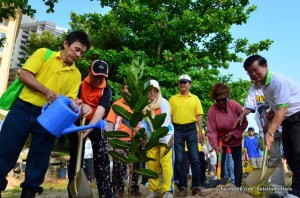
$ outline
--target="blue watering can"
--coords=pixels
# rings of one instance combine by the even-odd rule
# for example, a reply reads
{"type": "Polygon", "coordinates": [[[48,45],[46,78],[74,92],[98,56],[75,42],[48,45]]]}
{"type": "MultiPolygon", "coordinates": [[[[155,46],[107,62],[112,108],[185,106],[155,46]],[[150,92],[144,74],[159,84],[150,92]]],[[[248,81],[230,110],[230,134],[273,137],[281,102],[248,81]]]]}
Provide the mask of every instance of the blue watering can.
{"type": "Polygon", "coordinates": [[[75,113],[71,108],[71,105],[72,101],[64,95],[62,95],[56,99],[51,105],[46,104],[42,109],[42,113],[41,114],[37,119],[38,121],[47,131],[55,136],[59,137],[65,134],[66,134],[83,130],[93,128],[105,129],[105,121],[101,119],[97,123],[88,125],[81,126],[77,126],[73,123],[79,118],[81,110],[75,105],[72,106],[76,109],[75,113]]]}

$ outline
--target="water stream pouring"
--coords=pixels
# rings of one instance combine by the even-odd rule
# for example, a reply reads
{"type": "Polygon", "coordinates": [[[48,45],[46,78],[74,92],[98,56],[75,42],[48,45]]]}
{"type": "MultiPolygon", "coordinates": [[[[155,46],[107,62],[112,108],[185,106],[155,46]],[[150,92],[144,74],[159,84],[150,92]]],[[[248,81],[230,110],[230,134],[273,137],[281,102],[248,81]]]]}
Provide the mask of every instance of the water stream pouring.
{"type": "Polygon", "coordinates": [[[97,123],[88,125],[81,126],[77,126],[73,123],[79,118],[81,110],[75,105],[72,106],[76,109],[76,113],[75,111],[71,109],[71,105],[72,101],[64,95],[62,95],[56,99],[51,105],[46,104],[42,109],[42,113],[37,119],[40,124],[50,133],[58,137],[62,136],[62,135],[83,130],[93,128],[105,129],[105,121],[101,119],[97,123]]]}

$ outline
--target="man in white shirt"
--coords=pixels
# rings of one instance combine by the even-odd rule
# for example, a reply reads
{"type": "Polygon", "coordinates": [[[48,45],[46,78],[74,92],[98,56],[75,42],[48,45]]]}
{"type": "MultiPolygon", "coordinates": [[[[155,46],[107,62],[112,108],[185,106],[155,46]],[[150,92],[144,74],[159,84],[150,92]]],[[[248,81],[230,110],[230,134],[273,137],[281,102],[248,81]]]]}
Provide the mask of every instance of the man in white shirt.
{"type": "Polygon", "coordinates": [[[293,177],[291,189],[289,197],[300,197],[300,143],[300,86],[290,79],[280,74],[271,72],[268,68],[267,60],[259,55],[252,55],[245,60],[244,64],[244,68],[247,72],[251,80],[261,87],[262,90],[268,104],[272,110],[266,115],[272,118],[267,131],[265,134],[265,141],[268,149],[274,141],[274,135],[281,124],[282,126],[282,140],[285,157],[293,173],[293,177]],[[270,114],[274,112],[271,116],[270,114]]]}

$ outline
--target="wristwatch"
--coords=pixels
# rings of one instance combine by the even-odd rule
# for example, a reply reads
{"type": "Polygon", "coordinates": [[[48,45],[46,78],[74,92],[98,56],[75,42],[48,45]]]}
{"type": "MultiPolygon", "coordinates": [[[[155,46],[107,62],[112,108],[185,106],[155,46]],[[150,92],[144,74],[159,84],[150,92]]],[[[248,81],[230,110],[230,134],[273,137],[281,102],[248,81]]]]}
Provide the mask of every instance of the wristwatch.
{"type": "Polygon", "coordinates": [[[272,137],[274,137],[274,134],[276,133],[272,133],[268,131],[267,133],[272,137]]]}

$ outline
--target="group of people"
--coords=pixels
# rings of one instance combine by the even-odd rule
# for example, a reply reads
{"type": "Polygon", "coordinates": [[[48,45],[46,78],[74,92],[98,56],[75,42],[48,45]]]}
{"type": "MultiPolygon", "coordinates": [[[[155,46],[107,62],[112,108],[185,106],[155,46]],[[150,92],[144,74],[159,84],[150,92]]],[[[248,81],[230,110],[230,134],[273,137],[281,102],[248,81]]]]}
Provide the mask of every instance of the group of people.
{"type": "MultiPolygon", "coordinates": [[[[74,62],[82,57],[89,48],[90,44],[87,34],[81,31],[75,31],[68,34],[59,52],[53,52],[49,60],[43,61],[47,48],[39,49],[30,56],[22,68],[20,74],[20,79],[25,85],[16,102],[7,115],[3,124],[0,135],[0,195],[7,185],[6,175],[14,166],[29,134],[32,140],[27,159],[24,181],[21,185],[22,189],[21,198],[30,198],[43,191],[41,185],[48,167],[50,154],[56,138],[52,135],[37,122],[37,118],[41,113],[41,108],[47,103],[51,105],[62,93],[73,100],[74,104],[80,107],[83,116],[90,125],[106,117],[107,125],[107,130],[121,130],[133,134],[111,108],[112,98],[112,92],[107,82],[108,74],[108,64],[102,60],[94,60],[89,68],[88,75],[82,80],[81,75],[74,62]]],[[[266,59],[258,55],[253,55],[245,60],[244,67],[253,82],[244,108],[234,100],[230,99],[230,89],[228,85],[220,82],[213,85],[210,97],[214,104],[207,110],[207,135],[212,151],[217,154],[222,153],[221,178],[225,178],[226,156],[232,156],[234,167],[231,171],[234,175],[234,184],[239,188],[242,184],[242,144],[243,134],[248,124],[246,115],[252,112],[257,112],[257,119],[260,131],[264,137],[267,148],[271,149],[268,166],[277,166],[281,159],[277,152],[278,144],[282,141],[285,157],[293,174],[293,182],[288,197],[300,197],[300,164],[299,134],[300,126],[300,87],[288,78],[270,71],[266,59]],[[268,104],[268,108],[263,107],[268,104]]],[[[201,196],[201,187],[205,179],[205,170],[203,175],[204,158],[205,153],[199,149],[199,145],[204,146],[206,139],[202,128],[204,112],[199,98],[190,92],[192,85],[192,80],[190,76],[184,74],[179,76],[178,83],[179,93],[171,97],[169,101],[162,96],[159,82],[153,79],[148,82],[153,87],[148,93],[149,104],[145,108],[143,112],[149,111],[152,117],[164,113],[168,114],[162,126],[168,127],[169,131],[167,135],[159,140],[165,146],[159,145],[146,152],[147,156],[157,160],[147,162],[146,167],[153,171],[161,173],[162,178],[148,179],[149,185],[148,198],[159,197],[161,193],[164,198],[173,197],[175,179],[178,190],[177,197],[187,197],[187,173],[185,165],[186,156],[188,156],[192,175],[191,190],[193,196],[201,196]]],[[[93,152],[93,159],[99,197],[122,197],[124,192],[124,185],[127,178],[127,166],[119,161],[114,161],[112,179],[110,179],[110,162],[108,152],[108,140],[103,134],[103,129],[88,129],[83,132],[85,137],[91,141],[93,152]]],[[[68,168],[69,186],[74,178],[79,136],[75,132],[68,135],[70,143],[70,163],[68,168]]],[[[133,174],[131,190],[131,194],[137,197],[142,196],[138,184],[138,174],[133,174]]],[[[153,130],[148,119],[144,119],[137,127],[144,127],[148,132],[153,130]]],[[[114,103],[124,107],[127,111],[132,112],[122,98],[114,103]]],[[[129,94],[127,85],[123,84],[121,89],[123,93],[129,94]]],[[[131,141],[130,136],[121,140],[126,141],[131,141]]],[[[117,150],[127,156],[126,151],[117,150]]],[[[138,168],[138,164],[134,164],[134,169],[138,168]]]]}

